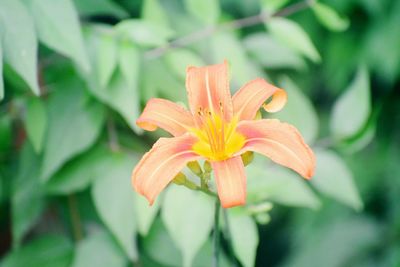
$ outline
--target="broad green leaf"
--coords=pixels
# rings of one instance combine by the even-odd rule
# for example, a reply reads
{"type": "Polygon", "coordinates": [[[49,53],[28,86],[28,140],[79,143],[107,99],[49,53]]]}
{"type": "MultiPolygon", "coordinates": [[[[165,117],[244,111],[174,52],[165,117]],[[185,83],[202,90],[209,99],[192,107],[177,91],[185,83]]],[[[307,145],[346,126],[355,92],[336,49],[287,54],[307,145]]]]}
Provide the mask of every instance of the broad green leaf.
{"type": "Polygon", "coordinates": [[[104,109],[100,104],[89,98],[84,90],[85,86],[80,82],[72,81],[61,86],[51,95],[48,105],[48,129],[44,151],[43,163],[41,173],[41,177],[42,181],[48,181],[53,174],[61,167],[63,163],[90,147],[96,140],[100,133],[104,120],[104,109]]]}
{"type": "Polygon", "coordinates": [[[5,153],[12,148],[13,140],[13,136],[12,123],[11,116],[2,114],[0,118],[0,154],[5,153]]]}
{"type": "Polygon", "coordinates": [[[93,181],[102,176],[104,172],[108,171],[108,169],[113,168],[113,162],[110,151],[102,146],[94,148],[87,152],[82,154],[69,162],[46,183],[46,191],[51,194],[58,194],[65,195],[81,191],[87,188],[93,181]]]}
{"type": "Polygon", "coordinates": [[[289,267],[293,266],[300,267],[318,267],[322,266],[327,267],[353,266],[354,257],[361,252],[362,257],[365,257],[362,252],[369,251],[370,248],[376,246],[380,241],[382,237],[382,233],[379,226],[373,221],[367,218],[361,217],[351,218],[338,218],[323,227],[317,227],[313,228],[309,235],[299,241],[297,245],[292,249],[293,253],[287,258],[282,267],[289,267]]]}
{"type": "Polygon", "coordinates": [[[208,24],[212,25],[217,23],[220,15],[220,11],[219,0],[204,0],[200,1],[194,0],[184,0],[185,6],[189,13],[198,19],[206,24],[208,24]]]}
{"type": "Polygon", "coordinates": [[[11,66],[14,71],[19,75],[30,88],[34,94],[39,95],[39,88],[37,78],[37,40],[33,21],[25,6],[18,0],[2,0],[0,3],[0,27],[2,34],[4,61],[11,66]]]}
{"type": "Polygon", "coordinates": [[[239,213],[232,209],[228,210],[228,215],[229,225],[232,237],[232,241],[233,249],[237,257],[241,263],[245,267],[251,267],[255,265],[255,261],[259,239],[258,234],[257,227],[255,223],[252,218],[245,214],[239,213]]]}
{"type": "Polygon", "coordinates": [[[131,186],[130,178],[132,170],[137,161],[137,158],[124,154],[115,154],[111,156],[113,162],[108,169],[104,171],[101,175],[95,182],[92,188],[92,197],[97,211],[103,221],[113,234],[120,245],[131,260],[136,260],[138,256],[137,251],[135,238],[136,232],[136,228],[134,208],[134,192],[131,186]]]}
{"type": "Polygon", "coordinates": [[[165,54],[165,59],[168,66],[177,76],[185,80],[186,76],[186,70],[188,66],[204,66],[205,64],[201,57],[187,49],[174,49],[165,54]]]}
{"type": "Polygon", "coordinates": [[[79,243],[76,249],[73,262],[72,261],[71,267],[87,267],[91,266],[102,267],[123,267],[127,266],[127,260],[123,253],[115,242],[110,235],[105,232],[99,232],[91,235],[86,238],[79,243]]]}
{"type": "Polygon", "coordinates": [[[315,174],[311,182],[319,191],[357,210],[362,210],[363,204],[355,184],[354,183],[352,174],[342,159],[334,152],[326,150],[316,150],[317,165],[315,174]]]}
{"type": "Polygon", "coordinates": [[[363,67],[360,67],[354,79],[350,85],[346,90],[344,94],[341,95],[334,105],[332,113],[331,124],[331,130],[336,139],[343,139],[350,138],[363,128],[367,122],[371,112],[370,88],[369,81],[369,77],[367,69],[363,67]]]}
{"type": "Polygon", "coordinates": [[[27,103],[26,110],[25,127],[29,138],[36,152],[39,153],[42,151],[46,128],[47,118],[46,110],[44,105],[41,99],[35,97],[29,99],[27,103]]]}
{"type": "Polygon", "coordinates": [[[89,71],[90,66],[84,46],[78,15],[72,2],[72,0],[60,0],[56,1],[52,0],[29,0],[28,3],[34,19],[39,39],[46,45],[64,55],[71,58],[85,71],[89,71]]]}
{"type": "Polygon", "coordinates": [[[168,231],[175,243],[182,253],[183,261],[183,266],[187,267],[191,265],[195,256],[199,250],[206,241],[211,231],[213,224],[213,219],[214,207],[212,199],[203,193],[176,186],[171,186],[166,193],[162,210],[162,219],[168,231]]]}
{"type": "Polygon", "coordinates": [[[160,1],[161,0],[147,0],[143,2],[142,13],[142,19],[158,25],[168,25],[168,18],[164,9],[160,1]]]}
{"type": "Polygon", "coordinates": [[[307,96],[303,94],[301,90],[288,76],[284,76],[280,78],[279,83],[280,87],[286,91],[288,95],[288,101],[285,107],[281,111],[271,115],[274,118],[280,119],[281,121],[289,123],[295,126],[300,132],[308,144],[314,142],[318,134],[319,124],[317,114],[315,108],[310,100],[307,96]]]}
{"type": "Polygon", "coordinates": [[[283,45],[278,41],[273,38],[269,35],[264,33],[258,33],[250,35],[244,39],[244,45],[246,49],[249,53],[252,58],[264,67],[271,69],[280,68],[292,68],[298,70],[304,70],[306,66],[305,62],[301,56],[294,51],[287,47],[283,45]]]}
{"type": "Polygon", "coordinates": [[[212,36],[211,44],[214,62],[220,63],[227,59],[229,59],[230,72],[234,86],[234,87],[238,88],[246,83],[250,80],[264,75],[262,71],[256,68],[254,64],[250,61],[245,52],[238,38],[234,34],[227,32],[221,32],[212,36]]]}
{"type": "Polygon", "coordinates": [[[270,12],[270,13],[278,11],[278,10],[289,2],[289,0],[262,0],[261,3],[263,10],[267,11],[265,12],[270,12]]]}
{"type": "Polygon", "coordinates": [[[3,57],[2,44],[2,40],[0,35],[0,102],[4,97],[4,90],[3,73],[3,57]]]}
{"type": "Polygon", "coordinates": [[[76,7],[80,14],[84,16],[107,15],[111,15],[121,19],[125,18],[129,16],[128,12],[112,0],[74,0],[74,3],[76,7]]]}
{"type": "Polygon", "coordinates": [[[160,200],[155,201],[155,202],[151,207],[145,197],[141,196],[142,195],[135,194],[134,196],[135,198],[134,203],[136,216],[135,217],[138,230],[138,231],[142,236],[146,236],[147,235],[158,212],[160,208],[160,200]]]}
{"type": "Polygon", "coordinates": [[[160,46],[165,44],[169,38],[173,36],[174,32],[165,25],[156,24],[152,22],[136,19],[128,19],[130,20],[125,20],[116,25],[115,28],[116,32],[124,39],[128,39],[134,43],[143,46],[160,46]]]}
{"type": "MultiPolygon", "coordinates": [[[[137,58],[137,54],[134,47],[128,47],[127,50],[124,44],[120,49],[118,58],[125,54],[128,58],[122,59],[124,66],[124,74],[122,73],[121,66],[115,70],[111,79],[106,87],[100,87],[98,73],[93,70],[86,78],[91,93],[100,100],[108,105],[121,114],[130,127],[139,134],[142,130],[137,127],[135,122],[139,115],[139,105],[138,84],[139,58],[137,58]],[[127,78],[133,84],[129,85],[127,78]],[[133,62],[126,62],[129,60],[133,60],[133,62]],[[129,69],[130,66],[134,69],[129,69]]],[[[87,45],[92,66],[98,65],[98,59],[100,39],[99,35],[97,35],[97,29],[94,27],[88,29],[87,36],[87,45]]]]}
{"type": "Polygon", "coordinates": [[[140,55],[137,48],[130,42],[126,41],[120,43],[119,49],[119,66],[124,77],[128,84],[132,88],[137,89],[138,81],[139,77],[140,59],[140,55]]]}
{"type": "Polygon", "coordinates": [[[42,186],[39,179],[40,158],[36,155],[32,146],[29,142],[25,142],[21,155],[19,166],[18,174],[13,182],[11,202],[12,226],[13,245],[18,248],[24,236],[37,221],[44,208],[44,194],[42,186]]]}
{"type": "Polygon", "coordinates": [[[100,86],[105,87],[107,86],[117,65],[118,59],[118,50],[116,40],[112,35],[108,34],[104,34],[100,36],[99,45],[97,53],[97,73],[99,80],[100,86]]]}
{"type": "Polygon", "coordinates": [[[275,17],[265,22],[271,33],[275,37],[288,47],[303,54],[314,62],[318,63],[321,59],[319,54],[311,40],[306,32],[302,29],[300,25],[295,22],[288,19],[275,17]]]}
{"type": "Polygon", "coordinates": [[[247,185],[248,196],[247,198],[249,203],[257,203],[261,201],[267,200],[289,206],[302,207],[307,207],[315,209],[319,208],[320,204],[319,200],[310,188],[306,184],[307,182],[301,177],[292,171],[274,164],[273,166],[269,166],[269,162],[260,157],[256,157],[252,163],[246,167],[246,173],[248,174],[247,185]]]}
{"type": "Polygon", "coordinates": [[[0,264],[0,267],[69,267],[72,259],[72,245],[65,237],[56,235],[44,235],[39,238],[34,240],[22,247],[11,252],[6,256],[3,259],[0,264]]]}
{"type": "MultiPolygon", "coordinates": [[[[143,247],[144,251],[141,255],[141,261],[144,267],[153,267],[157,266],[162,267],[168,266],[173,267],[182,267],[182,257],[178,248],[174,245],[174,241],[168,233],[167,230],[160,219],[156,219],[149,233],[143,238],[143,247]],[[145,263],[144,258],[149,257],[152,261],[147,264],[145,263]]],[[[212,266],[212,244],[210,239],[208,239],[198,252],[191,266],[199,267],[202,266],[212,266]]],[[[227,267],[231,266],[222,250],[220,252],[220,258],[219,267],[227,267]]]]}
{"type": "Polygon", "coordinates": [[[312,6],[312,10],[314,14],[320,23],[325,27],[330,30],[335,31],[343,31],[347,29],[349,27],[350,23],[348,19],[347,18],[343,18],[338,15],[335,10],[330,7],[330,6],[317,2],[312,6]]]}

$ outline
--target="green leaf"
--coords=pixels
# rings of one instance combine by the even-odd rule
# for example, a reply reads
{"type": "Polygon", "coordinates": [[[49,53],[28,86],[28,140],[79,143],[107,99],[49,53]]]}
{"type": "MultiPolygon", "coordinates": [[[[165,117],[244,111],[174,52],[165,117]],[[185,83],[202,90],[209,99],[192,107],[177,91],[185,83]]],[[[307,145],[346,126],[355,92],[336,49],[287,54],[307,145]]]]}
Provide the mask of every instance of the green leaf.
{"type": "Polygon", "coordinates": [[[287,92],[288,96],[288,101],[285,107],[279,112],[272,115],[271,117],[276,118],[294,125],[301,133],[308,144],[314,142],[318,134],[319,124],[317,114],[315,108],[310,100],[307,96],[303,94],[301,89],[287,76],[282,76],[279,80],[279,85],[287,92]]]}
{"type": "Polygon", "coordinates": [[[223,32],[213,35],[211,40],[211,44],[214,61],[220,63],[224,61],[225,59],[229,59],[230,71],[232,74],[232,82],[238,87],[242,85],[255,78],[264,76],[262,70],[256,68],[254,64],[252,64],[244,50],[240,41],[234,34],[227,32],[223,32]]]}
{"type": "Polygon", "coordinates": [[[244,214],[237,212],[233,209],[228,210],[228,215],[229,225],[232,237],[233,249],[236,255],[241,263],[244,267],[251,267],[255,265],[256,256],[259,239],[258,234],[257,227],[255,223],[252,218],[244,214]]]}
{"type": "Polygon", "coordinates": [[[26,108],[27,108],[26,113],[25,126],[27,133],[28,137],[32,143],[34,148],[37,153],[41,153],[43,147],[43,143],[45,135],[46,127],[47,116],[44,104],[43,103],[40,98],[33,97],[28,100],[26,108]]]}
{"type": "MultiPolygon", "coordinates": [[[[139,89],[138,73],[140,60],[135,49],[132,45],[121,44],[118,58],[126,54],[127,58],[120,60],[120,67],[116,69],[107,86],[105,87],[100,86],[99,82],[100,78],[97,76],[97,72],[92,71],[86,78],[91,93],[100,100],[108,105],[122,115],[122,116],[131,128],[138,133],[142,132],[140,128],[137,127],[136,120],[139,115],[139,103],[140,101],[138,93],[139,89]],[[121,65],[121,61],[123,61],[124,69],[124,75],[122,72],[121,65]],[[128,79],[132,83],[128,85],[128,79]],[[132,60],[132,62],[127,62],[128,60],[132,60]],[[129,69],[130,66],[134,69],[129,69]]],[[[98,64],[98,58],[99,50],[95,50],[99,48],[100,39],[95,27],[88,29],[87,36],[87,45],[92,65],[98,64]]]]}
{"type": "Polygon", "coordinates": [[[162,219],[167,229],[175,243],[182,253],[183,259],[183,267],[191,266],[194,258],[199,250],[206,241],[209,235],[213,225],[213,200],[203,193],[176,186],[171,186],[166,193],[162,210],[162,219]]]}
{"type": "Polygon", "coordinates": [[[271,13],[276,11],[278,10],[289,2],[289,0],[262,0],[261,2],[262,8],[266,11],[271,13]]]}
{"type": "Polygon", "coordinates": [[[293,21],[284,18],[280,18],[274,17],[267,21],[266,20],[266,25],[270,31],[272,35],[276,37],[280,41],[288,47],[294,50],[299,52],[311,60],[316,63],[320,62],[321,60],[320,56],[314,45],[306,32],[302,29],[300,25],[293,21]]]}
{"type": "Polygon", "coordinates": [[[292,68],[298,70],[303,70],[306,68],[306,64],[302,57],[295,52],[291,49],[283,45],[278,41],[273,38],[269,35],[264,33],[258,33],[247,36],[244,40],[244,45],[246,49],[249,53],[252,58],[264,67],[271,69],[280,68],[292,68]]]}
{"type": "Polygon", "coordinates": [[[160,0],[147,0],[143,2],[142,15],[142,19],[158,25],[169,25],[168,17],[167,16],[165,10],[164,11],[162,4],[158,1],[160,0]]]}
{"type": "Polygon", "coordinates": [[[72,259],[72,245],[65,237],[56,235],[44,235],[22,247],[13,251],[4,258],[0,263],[0,267],[69,267],[72,259]]]}
{"type": "MultiPolygon", "coordinates": [[[[152,267],[156,266],[163,267],[167,266],[176,267],[182,267],[182,260],[181,253],[175,245],[173,240],[165,228],[165,227],[160,219],[156,219],[149,233],[143,238],[143,252],[141,255],[141,261],[144,267],[152,267]],[[150,257],[152,261],[151,263],[145,264],[144,258],[150,257]]],[[[212,258],[210,255],[213,253],[211,240],[207,240],[197,254],[191,266],[212,266],[212,258]]],[[[220,258],[219,267],[227,267],[231,266],[224,253],[220,250],[220,258]]]]}
{"type": "Polygon", "coordinates": [[[111,15],[121,19],[125,18],[129,16],[129,13],[124,9],[113,1],[111,0],[74,0],[74,3],[77,9],[81,15],[89,17],[91,16],[102,15],[111,15]]]}
{"type": "Polygon", "coordinates": [[[19,246],[24,236],[37,221],[44,208],[44,193],[39,178],[40,159],[35,153],[32,146],[29,142],[25,142],[21,155],[18,173],[15,180],[13,180],[11,203],[12,227],[13,245],[17,247],[19,246]]]}
{"type": "Polygon", "coordinates": [[[137,160],[136,158],[125,154],[116,154],[111,157],[113,162],[108,169],[104,171],[101,175],[95,182],[92,188],[92,197],[97,211],[105,224],[113,234],[120,245],[131,260],[136,260],[138,256],[135,239],[136,232],[136,228],[134,208],[134,192],[131,186],[130,178],[132,170],[137,160]]]}
{"type": "Polygon", "coordinates": [[[46,191],[51,194],[57,194],[66,195],[75,192],[83,191],[85,189],[96,179],[102,176],[104,172],[113,167],[113,162],[110,151],[102,146],[96,146],[96,147],[72,160],[68,163],[46,183],[46,191]]]}
{"type": "Polygon", "coordinates": [[[166,61],[167,67],[169,67],[176,75],[182,79],[186,79],[186,68],[189,66],[204,66],[205,64],[202,58],[196,54],[189,50],[185,49],[175,49],[170,51],[164,56],[164,57],[166,61]]]}
{"type": "Polygon", "coordinates": [[[132,88],[137,89],[138,79],[140,64],[140,55],[136,47],[130,42],[125,41],[120,43],[119,50],[119,66],[124,77],[128,84],[132,88]]]}
{"type": "Polygon", "coordinates": [[[18,0],[2,0],[0,3],[0,21],[3,37],[3,49],[4,61],[11,66],[14,71],[19,75],[30,88],[34,94],[39,95],[39,88],[37,78],[37,39],[35,33],[34,24],[32,19],[24,5],[18,0]]]}
{"type": "Polygon", "coordinates": [[[50,0],[29,0],[29,6],[33,16],[40,41],[49,47],[68,57],[72,58],[84,71],[89,71],[90,67],[86,52],[84,46],[78,15],[72,2],[72,0],[60,0],[56,1],[50,0]]]}
{"type": "Polygon", "coordinates": [[[12,128],[12,120],[10,115],[2,115],[0,118],[0,155],[4,154],[2,153],[7,153],[11,148],[12,150],[13,142],[13,136],[14,136],[12,128]]]}
{"type": "Polygon", "coordinates": [[[78,246],[77,246],[73,262],[72,261],[71,267],[87,267],[91,266],[102,267],[123,267],[127,266],[127,260],[123,253],[115,242],[110,235],[104,232],[99,232],[94,234],[79,242],[78,246]]]}
{"type": "Polygon", "coordinates": [[[213,25],[217,23],[221,12],[220,10],[219,1],[215,0],[204,0],[200,1],[194,0],[186,0],[184,1],[187,11],[192,15],[204,23],[207,24],[213,25]]]}
{"type": "Polygon", "coordinates": [[[367,122],[371,112],[370,88],[369,81],[369,77],[367,69],[363,67],[360,67],[354,79],[343,95],[341,95],[334,105],[332,113],[331,124],[331,130],[337,140],[350,138],[363,128],[367,122]]]}
{"type": "Polygon", "coordinates": [[[357,210],[362,210],[363,204],[355,184],[354,183],[352,174],[342,159],[334,152],[326,150],[315,150],[317,161],[317,165],[315,174],[311,182],[319,191],[357,210]]]}
{"type": "Polygon", "coordinates": [[[347,29],[349,27],[350,23],[348,19],[340,17],[336,12],[336,11],[327,5],[317,2],[312,6],[312,10],[314,14],[318,20],[323,26],[332,31],[343,31],[347,29]]]}
{"type": "Polygon", "coordinates": [[[106,34],[102,34],[104,35],[100,36],[99,45],[97,53],[97,73],[99,80],[100,86],[105,87],[107,86],[117,65],[118,54],[117,52],[118,50],[116,41],[112,35],[106,34]]]}
{"type": "Polygon", "coordinates": [[[274,166],[269,166],[267,161],[260,157],[256,157],[252,163],[245,168],[248,175],[247,189],[248,193],[248,203],[257,203],[261,201],[267,200],[289,206],[302,207],[308,207],[314,209],[319,208],[320,204],[319,200],[306,184],[301,177],[292,171],[274,164],[274,166]]]}
{"type": "Polygon", "coordinates": [[[2,40],[0,35],[0,102],[4,97],[4,90],[3,73],[3,57],[2,44],[2,40]]]}
{"type": "Polygon", "coordinates": [[[155,202],[151,207],[148,202],[143,196],[136,194],[135,193],[134,207],[135,205],[136,222],[138,230],[138,231],[142,236],[146,236],[147,235],[158,212],[160,208],[160,201],[155,201],[155,202]]]}
{"type": "Polygon", "coordinates": [[[65,88],[61,87],[50,96],[48,108],[48,129],[44,151],[44,156],[41,174],[42,181],[48,181],[53,174],[61,167],[63,163],[90,147],[95,141],[99,135],[104,121],[104,110],[102,106],[88,97],[84,90],[85,86],[79,82],[73,81],[65,84],[65,88]]]}
{"type": "Polygon", "coordinates": [[[128,19],[130,20],[125,20],[117,24],[115,27],[116,32],[124,39],[128,39],[134,43],[145,47],[160,46],[166,44],[168,39],[174,35],[173,31],[165,25],[156,24],[152,22],[136,19],[128,19]]]}

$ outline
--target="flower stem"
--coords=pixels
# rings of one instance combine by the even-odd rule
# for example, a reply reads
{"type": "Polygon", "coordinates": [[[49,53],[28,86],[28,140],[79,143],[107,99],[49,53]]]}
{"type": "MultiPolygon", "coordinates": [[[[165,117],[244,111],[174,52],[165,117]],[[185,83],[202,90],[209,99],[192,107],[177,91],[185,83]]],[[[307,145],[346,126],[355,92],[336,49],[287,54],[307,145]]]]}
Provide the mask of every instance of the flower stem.
{"type": "Polygon", "coordinates": [[[214,223],[213,242],[213,251],[212,266],[214,267],[218,267],[219,265],[219,261],[220,241],[219,226],[220,208],[220,202],[218,198],[216,198],[215,208],[214,223]]]}
{"type": "Polygon", "coordinates": [[[227,213],[227,209],[223,209],[223,215],[225,224],[224,231],[224,236],[227,243],[227,246],[228,252],[230,256],[231,262],[233,267],[235,267],[237,266],[235,258],[232,244],[232,240],[230,228],[228,215],[227,213]]]}
{"type": "Polygon", "coordinates": [[[71,194],[69,195],[68,196],[68,203],[71,220],[72,227],[74,238],[77,241],[81,240],[83,237],[81,221],[78,208],[76,196],[77,195],[71,194]]]}

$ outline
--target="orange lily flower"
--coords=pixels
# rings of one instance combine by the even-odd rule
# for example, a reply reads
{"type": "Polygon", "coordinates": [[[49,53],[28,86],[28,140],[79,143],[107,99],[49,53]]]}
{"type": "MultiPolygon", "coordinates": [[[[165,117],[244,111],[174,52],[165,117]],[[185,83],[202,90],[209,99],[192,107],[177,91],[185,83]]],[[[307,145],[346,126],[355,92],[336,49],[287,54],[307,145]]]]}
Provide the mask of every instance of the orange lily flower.
{"type": "Polygon", "coordinates": [[[137,121],[137,125],[145,130],[154,131],[158,126],[170,133],[175,137],[167,138],[160,138],[154,145],[150,151],[145,154],[132,173],[132,184],[136,191],[146,197],[151,205],[157,196],[189,162],[203,158],[210,162],[215,174],[217,190],[222,206],[226,208],[245,204],[246,198],[246,179],[243,162],[240,155],[248,151],[252,151],[265,155],[275,162],[292,169],[307,179],[312,177],[315,167],[315,159],[314,154],[295,127],[275,119],[266,119],[254,120],[258,111],[262,106],[267,112],[275,112],[279,110],[285,105],[287,98],[286,92],[268,83],[262,79],[253,80],[245,85],[231,98],[229,87],[227,62],[220,64],[203,67],[191,67],[187,69],[186,85],[190,107],[190,111],[170,101],[156,98],[149,100],[143,112],[137,121]],[[264,103],[272,97],[268,105],[264,103]]]}

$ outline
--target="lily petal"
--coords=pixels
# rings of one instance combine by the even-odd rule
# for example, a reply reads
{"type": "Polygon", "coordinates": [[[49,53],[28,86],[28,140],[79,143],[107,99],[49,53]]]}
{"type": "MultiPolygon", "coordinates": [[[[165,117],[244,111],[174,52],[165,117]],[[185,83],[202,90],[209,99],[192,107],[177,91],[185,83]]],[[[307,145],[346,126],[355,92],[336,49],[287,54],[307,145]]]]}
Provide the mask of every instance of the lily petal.
{"type": "Polygon", "coordinates": [[[149,100],[143,112],[136,122],[138,126],[148,131],[154,131],[159,127],[167,131],[173,135],[178,136],[183,134],[189,130],[187,129],[194,127],[194,124],[192,116],[189,111],[177,104],[167,100],[158,98],[154,98],[149,100]]]}
{"type": "Polygon", "coordinates": [[[263,119],[265,120],[249,121],[243,121],[238,124],[237,131],[245,136],[247,140],[243,148],[238,154],[240,154],[246,151],[253,151],[265,155],[275,162],[284,166],[292,169],[309,180],[313,175],[315,168],[315,157],[311,149],[304,141],[298,130],[293,126],[275,119],[263,119]]]}
{"type": "Polygon", "coordinates": [[[168,138],[160,138],[154,145],[151,150],[144,155],[133,171],[131,180],[133,186],[137,192],[143,195],[147,198],[151,205],[154,201],[156,197],[168,184],[172,180],[173,180],[177,173],[183,169],[187,162],[199,159],[200,157],[191,150],[192,146],[198,139],[190,135],[186,134],[178,137],[168,138]]]}
{"type": "Polygon", "coordinates": [[[254,119],[258,110],[259,110],[262,105],[266,111],[271,112],[276,112],[283,108],[286,103],[287,99],[287,95],[285,91],[270,84],[263,79],[259,78],[250,82],[245,85],[234,94],[233,99],[234,114],[239,117],[239,120],[250,120],[254,119]],[[272,100],[268,104],[264,104],[271,96],[272,100]]]}
{"type": "Polygon", "coordinates": [[[244,170],[244,166],[240,155],[223,161],[216,161],[211,163],[215,174],[216,181],[218,193],[221,203],[224,208],[228,208],[245,204],[246,200],[246,176],[244,170]]]}
{"type": "Polygon", "coordinates": [[[232,117],[233,109],[229,87],[228,72],[228,66],[226,60],[224,63],[202,67],[190,67],[187,69],[186,84],[190,107],[193,115],[197,115],[199,111],[204,110],[214,112],[219,115],[223,114],[225,119],[228,120],[232,117]]]}

